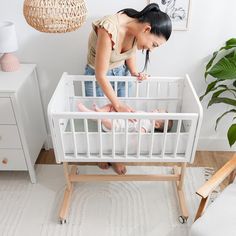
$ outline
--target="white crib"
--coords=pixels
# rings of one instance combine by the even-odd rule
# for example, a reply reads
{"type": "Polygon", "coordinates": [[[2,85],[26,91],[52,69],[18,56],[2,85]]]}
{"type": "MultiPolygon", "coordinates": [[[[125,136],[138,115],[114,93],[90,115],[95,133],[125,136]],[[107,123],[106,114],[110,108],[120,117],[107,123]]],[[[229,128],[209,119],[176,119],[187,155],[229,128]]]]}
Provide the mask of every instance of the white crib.
{"type": "Polygon", "coordinates": [[[176,182],[181,212],[180,221],[187,222],[188,214],[182,189],[186,163],[194,161],[196,147],[202,120],[202,108],[194,89],[188,76],[182,77],[150,77],[148,80],[138,83],[134,77],[107,77],[114,85],[115,92],[117,92],[118,83],[122,82],[125,87],[125,96],[118,99],[137,110],[147,111],[144,113],[134,113],[78,112],[77,107],[78,100],[90,108],[94,102],[99,106],[109,103],[107,97],[96,97],[96,85],[94,76],[74,75],[69,75],[65,72],[61,78],[48,106],[48,116],[56,160],[59,163],[63,162],[64,166],[64,171],[67,182],[64,198],[60,213],[60,217],[61,223],[65,222],[68,212],[69,204],[73,189],[73,182],[84,181],[105,181],[158,180],[174,181],[176,182]],[[122,176],[116,175],[78,175],[77,168],[74,164],[69,172],[68,162],[181,162],[180,173],[176,166],[172,175],[126,175],[122,176]],[[154,120],[159,119],[164,120],[164,132],[154,132],[154,127],[150,133],[142,133],[140,124],[139,131],[135,133],[128,132],[128,120],[135,118],[139,123],[143,119],[151,119],[154,126],[154,120]],[[103,118],[111,119],[112,122],[117,119],[125,119],[126,128],[124,132],[115,132],[114,128],[109,132],[103,132],[101,122],[103,118]],[[85,97],[85,81],[92,81],[94,97],[85,97]],[[150,111],[157,108],[161,108],[169,111],[165,113],[153,113],[150,111]],[[173,127],[167,133],[167,129],[169,120],[173,120],[173,127]]]}

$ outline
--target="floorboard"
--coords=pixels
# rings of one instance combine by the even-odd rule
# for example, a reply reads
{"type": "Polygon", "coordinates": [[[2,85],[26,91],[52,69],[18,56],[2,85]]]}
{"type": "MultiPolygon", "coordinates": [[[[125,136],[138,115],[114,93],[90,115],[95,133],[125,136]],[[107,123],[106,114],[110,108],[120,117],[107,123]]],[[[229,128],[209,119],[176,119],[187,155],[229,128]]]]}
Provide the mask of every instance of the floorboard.
{"type": "MultiPolygon", "coordinates": [[[[222,166],[233,156],[233,152],[224,152],[216,151],[218,152],[208,151],[197,151],[196,154],[195,159],[193,164],[188,164],[188,166],[203,167],[212,167],[216,169],[218,169],[222,166]]],[[[56,164],[55,157],[53,149],[51,149],[47,151],[43,149],[40,153],[36,163],[39,164],[56,164]]],[[[153,163],[127,163],[127,165],[156,165],[160,166],[172,165],[176,165],[176,163],[164,163],[160,162],[156,163],[157,162],[153,163]]],[[[95,165],[95,163],[80,163],[78,164],[87,165],[95,165]]]]}

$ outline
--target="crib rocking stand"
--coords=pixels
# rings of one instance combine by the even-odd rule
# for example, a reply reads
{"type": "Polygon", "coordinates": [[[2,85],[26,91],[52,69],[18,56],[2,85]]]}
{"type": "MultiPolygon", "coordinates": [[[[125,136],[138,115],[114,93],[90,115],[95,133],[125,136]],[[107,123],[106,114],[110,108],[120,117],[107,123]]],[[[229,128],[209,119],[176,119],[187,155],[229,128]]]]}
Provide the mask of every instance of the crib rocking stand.
{"type": "Polygon", "coordinates": [[[59,216],[60,223],[62,224],[66,223],[66,221],[68,214],[75,182],[89,182],[112,181],[174,181],[176,186],[177,193],[179,205],[181,213],[179,217],[179,223],[186,223],[189,216],[188,210],[186,204],[183,188],[184,179],[186,168],[186,162],[181,163],[180,167],[174,165],[172,174],[160,175],[162,174],[142,175],[102,175],[96,174],[98,175],[78,174],[76,165],[69,165],[68,162],[63,162],[64,173],[66,180],[66,187],[62,204],[60,209],[59,216]]]}

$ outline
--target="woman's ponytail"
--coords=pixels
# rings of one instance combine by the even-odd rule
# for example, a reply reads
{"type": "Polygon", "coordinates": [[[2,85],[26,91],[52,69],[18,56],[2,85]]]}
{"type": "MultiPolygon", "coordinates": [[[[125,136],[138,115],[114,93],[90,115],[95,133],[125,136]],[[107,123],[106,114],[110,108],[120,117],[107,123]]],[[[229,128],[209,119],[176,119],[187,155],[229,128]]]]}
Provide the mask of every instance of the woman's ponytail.
{"type": "Polygon", "coordinates": [[[124,13],[129,17],[137,19],[138,22],[143,23],[149,23],[151,27],[151,33],[152,33],[158,36],[163,36],[167,41],[169,38],[172,30],[172,26],[170,18],[167,14],[161,11],[158,4],[155,3],[151,3],[146,6],[143,10],[139,11],[136,10],[131,8],[127,8],[120,11],[118,11],[124,13]]]}
{"type": "Polygon", "coordinates": [[[133,18],[140,19],[145,15],[152,11],[154,12],[155,10],[156,12],[160,11],[159,5],[155,3],[152,3],[148,5],[141,11],[138,11],[134,9],[131,8],[127,8],[119,11],[119,12],[123,12],[124,13],[130,17],[133,18]]]}
{"type": "Polygon", "coordinates": [[[142,11],[141,10],[142,14],[147,14],[147,13],[152,11],[155,12],[156,10],[156,12],[160,11],[159,5],[155,3],[150,3],[152,4],[148,4],[142,11]]]}

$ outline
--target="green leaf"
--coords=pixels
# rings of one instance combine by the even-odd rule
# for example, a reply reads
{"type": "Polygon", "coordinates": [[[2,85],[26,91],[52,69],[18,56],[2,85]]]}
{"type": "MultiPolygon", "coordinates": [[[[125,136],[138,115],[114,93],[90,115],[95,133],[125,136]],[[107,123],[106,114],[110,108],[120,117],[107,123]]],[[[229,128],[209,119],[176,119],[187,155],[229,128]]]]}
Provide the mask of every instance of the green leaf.
{"type": "Polygon", "coordinates": [[[230,47],[231,48],[236,47],[236,38],[232,38],[226,41],[226,47],[230,47]]]}
{"type": "Polygon", "coordinates": [[[212,66],[213,62],[218,54],[219,53],[221,53],[219,52],[225,49],[227,49],[227,48],[225,45],[223,48],[222,46],[219,50],[214,52],[212,57],[206,66],[205,71],[206,71],[205,74],[205,79],[208,74],[208,72],[207,72],[211,66],[212,66]]]}
{"type": "Polygon", "coordinates": [[[221,47],[219,50],[214,52],[212,57],[206,66],[205,71],[206,71],[205,75],[205,79],[207,77],[208,73],[209,72],[207,72],[212,65],[214,60],[218,54],[219,53],[223,50],[228,50],[232,48],[236,48],[236,38],[233,38],[229,39],[227,42],[226,40],[225,46],[221,47]]]}
{"type": "Polygon", "coordinates": [[[219,87],[215,87],[215,85],[219,82],[223,80],[220,79],[218,80],[216,80],[212,82],[208,85],[206,90],[204,94],[199,98],[200,100],[200,101],[210,92],[214,91],[219,87]]]}
{"type": "Polygon", "coordinates": [[[229,113],[233,113],[231,112],[236,113],[236,110],[235,109],[231,109],[231,110],[224,112],[221,116],[217,118],[216,122],[215,129],[216,130],[219,122],[223,117],[229,113]]]}
{"type": "Polygon", "coordinates": [[[236,124],[232,124],[228,130],[228,131],[227,135],[230,146],[230,147],[235,143],[236,139],[236,124]]]}
{"type": "Polygon", "coordinates": [[[225,55],[225,59],[226,58],[230,59],[228,58],[234,58],[235,54],[234,50],[233,52],[229,53],[230,54],[225,55]]]}
{"type": "Polygon", "coordinates": [[[224,92],[228,90],[229,89],[224,89],[220,90],[216,92],[212,95],[212,98],[216,98],[217,97],[224,92]]]}
{"type": "Polygon", "coordinates": [[[214,104],[219,103],[223,103],[228,104],[234,106],[236,106],[236,100],[224,97],[215,97],[217,98],[213,98],[209,101],[208,106],[208,107],[214,104]]]}
{"type": "MultiPolygon", "coordinates": [[[[230,89],[226,86],[224,87],[227,87],[221,90],[219,90],[213,94],[211,98],[216,98],[217,97],[224,92],[226,92],[226,91],[230,93],[236,98],[236,94],[235,96],[236,92],[236,90],[234,89],[230,89]]],[[[222,86],[218,86],[217,88],[221,87],[222,86]]]]}
{"type": "Polygon", "coordinates": [[[218,51],[216,51],[214,52],[212,57],[206,66],[206,70],[205,68],[206,71],[205,76],[206,79],[208,69],[210,68],[213,62],[217,55],[220,50],[218,51]]]}
{"type": "Polygon", "coordinates": [[[233,83],[233,86],[236,87],[236,79],[233,83]]]}
{"type": "Polygon", "coordinates": [[[220,60],[213,66],[211,68],[207,73],[216,78],[225,80],[234,79],[236,78],[236,58],[228,58],[224,57],[220,60]]]}

